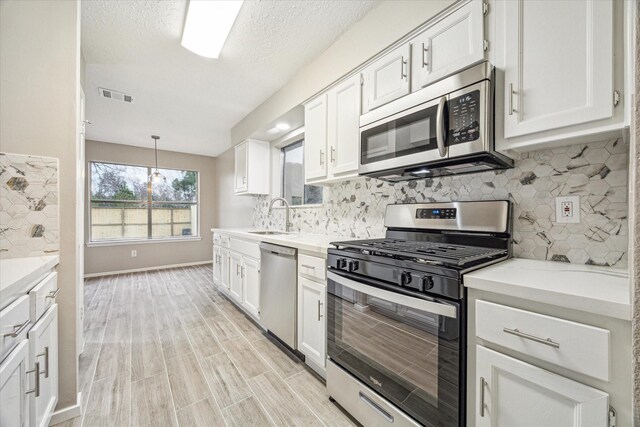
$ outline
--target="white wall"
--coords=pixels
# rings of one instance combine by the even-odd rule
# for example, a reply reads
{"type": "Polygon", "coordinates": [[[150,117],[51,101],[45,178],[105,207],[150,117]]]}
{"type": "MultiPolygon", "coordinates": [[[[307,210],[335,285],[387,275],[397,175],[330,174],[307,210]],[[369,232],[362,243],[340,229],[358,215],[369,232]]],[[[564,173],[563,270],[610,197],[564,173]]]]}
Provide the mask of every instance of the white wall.
{"type": "Polygon", "coordinates": [[[75,1],[34,0],[30,1],[4,0],[0,2],[0,151],[14,153],[55,157],[59,159],[60,259],[58,284],[61,290],[57,300],[59,307],[59,393],[58,409],[76,404],[77,389],[76,304],[76,160],[78,91],[80,68],[80,3],[75,1]]]}
{"type": "Polygon", "coordinates": [[[216,227],[228,227],[245,228],[252,227],[253,223],[253,211],[255,204],[255,197],[246,195],[238,196],[234,195],[234,148],[231,148],[216,158],[215,176],[216,196],[216,203],[214,204],[216,223],[216,227]]]}
{"type": "Polygon", "coordinates": [[[314,61],[303,68],[283,87],[234,126],[231,131],[232,144],[236,144],[249,136],[254,132],[273,121],[374,56],[428,20],[453,3],[453,0],[386,0],[366,15],[349,29],[314,61]]]}

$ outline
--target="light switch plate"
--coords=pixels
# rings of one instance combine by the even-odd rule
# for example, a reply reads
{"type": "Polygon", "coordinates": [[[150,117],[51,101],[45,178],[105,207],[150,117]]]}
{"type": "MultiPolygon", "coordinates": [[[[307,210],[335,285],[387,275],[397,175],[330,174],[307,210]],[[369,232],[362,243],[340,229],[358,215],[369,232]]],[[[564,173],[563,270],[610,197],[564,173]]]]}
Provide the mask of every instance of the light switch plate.
{"type": "Polygon", "coordinates": [[[579,196],[563,196],[555,198],[556,223],[580,223],[580,200],[579,196]]]}

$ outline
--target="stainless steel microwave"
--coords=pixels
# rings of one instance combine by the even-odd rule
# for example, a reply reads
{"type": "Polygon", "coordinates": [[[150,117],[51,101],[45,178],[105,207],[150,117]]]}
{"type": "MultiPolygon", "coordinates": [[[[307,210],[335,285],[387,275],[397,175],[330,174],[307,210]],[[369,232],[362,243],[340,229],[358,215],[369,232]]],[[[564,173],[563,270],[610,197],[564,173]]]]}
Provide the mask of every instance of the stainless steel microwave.
{"type": "Polygon", "coordinates": [[[494,150],[494,68],[489,62],[483,62],[432,84],[418,91],[362,115],[360,121],[360,151],[359,174],[389,181],[400,181],[513,167],[513,160],[494,150]]]}

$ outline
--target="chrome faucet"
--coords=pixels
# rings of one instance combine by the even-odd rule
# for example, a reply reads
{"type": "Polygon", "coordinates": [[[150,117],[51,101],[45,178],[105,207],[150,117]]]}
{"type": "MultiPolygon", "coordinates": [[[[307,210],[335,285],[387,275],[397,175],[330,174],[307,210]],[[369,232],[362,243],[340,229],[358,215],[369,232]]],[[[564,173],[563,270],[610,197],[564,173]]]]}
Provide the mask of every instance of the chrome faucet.
{"type": "Polygon", "coordinates": [[[285,231],[289,233],[290,229],[293,225],[290,221],[289,211],[290,207],[289,204],[286,199],[285,199],[281,197],[276,197],[271,200],[269,207],[268,214],[271,215],[273,206],[275,202],[280,201],[282,202],[286,209],[285,226],[285,231]]]}

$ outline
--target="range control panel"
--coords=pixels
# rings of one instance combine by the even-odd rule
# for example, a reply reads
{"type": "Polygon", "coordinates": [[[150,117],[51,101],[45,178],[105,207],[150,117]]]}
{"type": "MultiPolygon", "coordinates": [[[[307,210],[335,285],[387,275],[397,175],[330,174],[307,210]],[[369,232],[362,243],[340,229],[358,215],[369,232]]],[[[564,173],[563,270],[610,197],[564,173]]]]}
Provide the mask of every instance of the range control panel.
{"type": "Polygon", "coordinates": [[[421,219],[455,219],[457,208],[439,208],[435,209],[416,209],[416,218],[421,219]]]}

